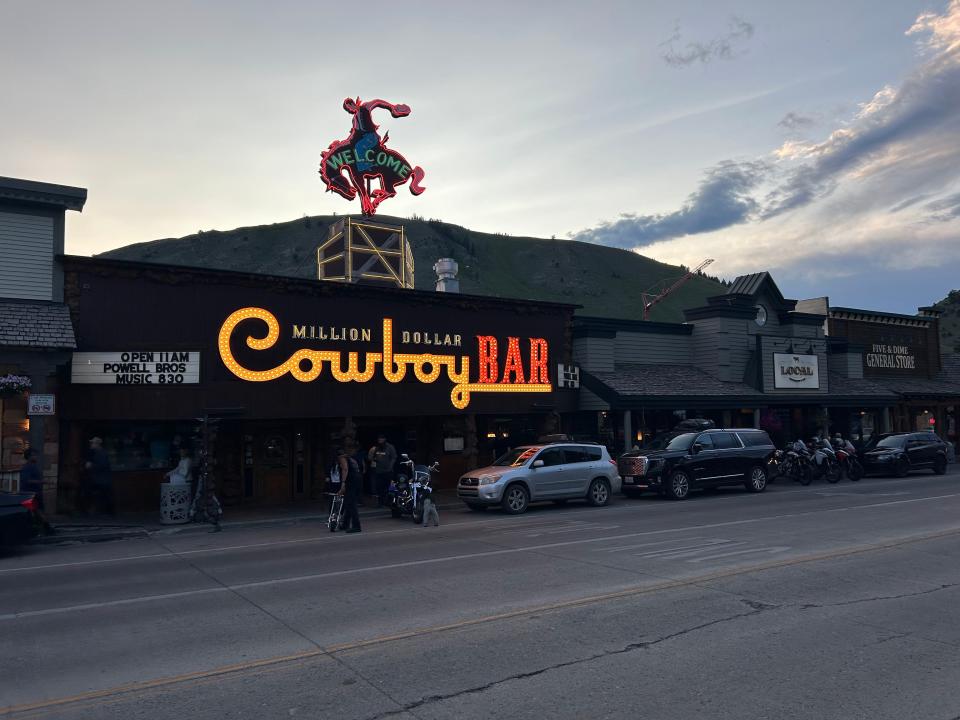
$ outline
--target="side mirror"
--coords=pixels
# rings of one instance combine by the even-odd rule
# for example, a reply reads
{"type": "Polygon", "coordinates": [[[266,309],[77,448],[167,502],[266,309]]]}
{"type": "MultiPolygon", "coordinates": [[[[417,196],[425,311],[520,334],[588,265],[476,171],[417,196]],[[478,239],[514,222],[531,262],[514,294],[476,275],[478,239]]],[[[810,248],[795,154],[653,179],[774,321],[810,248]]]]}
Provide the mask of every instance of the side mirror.
{"type": "Polygon", "coordinates": [[[543,461],[538,459],[533,462],[531,466],[533,469],[539,468],[544,466],[544,462],[543,461]]]}
{"type": "Polygon", "coordinates": [[[692,454],[697,454],[703,450],[703,445],[700,443],[694,443],[692,446],[691,450],[692,454]]]}

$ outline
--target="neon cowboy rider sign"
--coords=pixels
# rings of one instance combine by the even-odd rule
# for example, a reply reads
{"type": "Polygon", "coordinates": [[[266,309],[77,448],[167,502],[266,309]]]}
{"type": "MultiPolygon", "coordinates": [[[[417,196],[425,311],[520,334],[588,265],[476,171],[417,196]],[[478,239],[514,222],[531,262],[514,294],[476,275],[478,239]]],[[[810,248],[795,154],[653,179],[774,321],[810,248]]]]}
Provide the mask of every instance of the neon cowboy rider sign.
{"type": "Polygon", "coordinates": [[[553,389],[549,373],[549,342],[543,338],[506,337],[506,349],[501,348],[497,337],[489,335],[464,335],[399,328],[391,317],[383,317],[379,327],[335,327],[294,324],[283,328],[275,315],[264,308],[246,307],[229,314],[218,334],[218,351],[224,366],[240,380],[260,383],[274,381],[289,375],[301,383],[310,383],[325,375],[338,383],[366,383],[379,378],[395,385],[410,377],[425,385],[440,381],[450,384],[450,404],[459,411],[467,408],[474,393],[551,393],[553,389]],[[235,350],[244,346],[253,351],[263,369],[253,369],[237,359],[235,350]],[[278,356],[276,346],[283,335],[292,343],[310,345],[278,356]],[[397,344],[423,346],[427,351],[418,353],[396,352],[397,344]]]}
{"type": "Polygon", "coordinates": [[[403,155],[386,146],[389,133],[381,137],[373,120],[373,111],[379,109],[388,110],[393,118],[403,118],[411,113],[409,106],[376,99],[365,102],[358,99],[345,98],[343,108],[353,116],[351,131],[345,139],[333,142],[322,154],[319,172],[328,190],[335,192],[349,201],[360,195],[362,214],[373,215],[381,202],[396,195],[396,188],[410,180],[410,193],[418,196],[426,189],[421,185],[425,172],[418,166],[411,165],[403,155]]]}

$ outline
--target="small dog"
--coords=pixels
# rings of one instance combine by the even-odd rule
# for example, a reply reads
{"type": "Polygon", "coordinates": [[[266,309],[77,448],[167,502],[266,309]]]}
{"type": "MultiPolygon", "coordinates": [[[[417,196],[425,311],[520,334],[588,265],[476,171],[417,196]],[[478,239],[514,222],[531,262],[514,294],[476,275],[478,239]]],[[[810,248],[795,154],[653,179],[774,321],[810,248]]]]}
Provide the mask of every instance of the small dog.
{"type": "Polygon", "coordinates": [[[422,526],[426,527],[432,522],[435,527],[439,526],[439,514],[436,506],[429,497],[424,499],[423,519],[422,526]]]}

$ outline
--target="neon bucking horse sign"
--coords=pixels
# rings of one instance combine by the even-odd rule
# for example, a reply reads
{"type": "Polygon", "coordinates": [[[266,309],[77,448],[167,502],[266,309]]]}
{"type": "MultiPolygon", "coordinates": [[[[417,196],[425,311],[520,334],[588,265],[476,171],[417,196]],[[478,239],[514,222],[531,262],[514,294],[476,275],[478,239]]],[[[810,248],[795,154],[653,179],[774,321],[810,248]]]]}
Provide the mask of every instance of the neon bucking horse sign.
{"type": "Polygon", "coordinates": [[[353,116],[351,132],[346,139],[333,142],[322,155],[320,173],[329,191],[335,192],[350,201],[359,194],[363,215],[373,215],[382,201],[396,195],[396,187],[411,179],[410,192],[419,196],[425,189],[421,184],[425,172],[418,166],[413,166],[399,153],[386,147],[389,132],[381,138],[373,121],[372,112],[377,109],[389,110],[393,118],[405,117],[411,113],[408,105],[394,104],[378,99],[362,102],[359,97],[344,99],[343,108],[353,116]],[[379,188],[373,184],[379,180],[379,188]]]}

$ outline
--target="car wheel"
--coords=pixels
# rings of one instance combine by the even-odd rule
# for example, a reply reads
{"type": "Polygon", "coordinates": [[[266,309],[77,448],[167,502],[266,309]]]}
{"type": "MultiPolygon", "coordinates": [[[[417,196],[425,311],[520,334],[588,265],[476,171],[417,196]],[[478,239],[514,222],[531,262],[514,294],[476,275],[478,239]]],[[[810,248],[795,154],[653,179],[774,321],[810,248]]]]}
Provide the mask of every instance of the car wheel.
{"type": "Polygon", "coordinates": [[[488,508],[484,505],[473,503],[466,503],[466,505],[471,511],[478,512],[483,512],[488,508]]]}
{"type": "Polygon", "coordinates": [[[895,474],[898,478],[903,478],[907,476],[910,470],[910,465],[907,459],[902,457],[896,462],[894,470],[895,474]]]}
{"type": "Polygon", "coordinates": [[[510,515],[521,514],[527,510],[529,499],[529,493],[523,485],[518,483],[510,486],[506,489],[501,503],[504,511],[510,515]]]}
{"type": "Polygon", "coordinates": [[[608,481],[602,478],[595,478],[591,483],[588,490],[587,499],[588,503],[592,506],[598,507],[608,505],[610,498],[610,487],[608,481]]]}
{"type": "Polygon", "coordinates": [[[944,475],[947,471],[947,461],[945,456],[940,455],[934,460],[933,471],[938,475],[944,475]]]}
{"type": "Polygon", "coordinates": [[[746,489],[751,492],[758,493],[766,489],[767,481],[767,474],[764,468],[760,466],[754,466],[749,473],[749,478],[745,485],[746,489]]]}
{"type": "Polygon", "coordinates": [[[690,489],[690,480],[688,475],[682,471],[676,471],[669,478],[666,489],[666,494],[670,499],[677,500],[683,500],[688,497],[690,489]]]}

